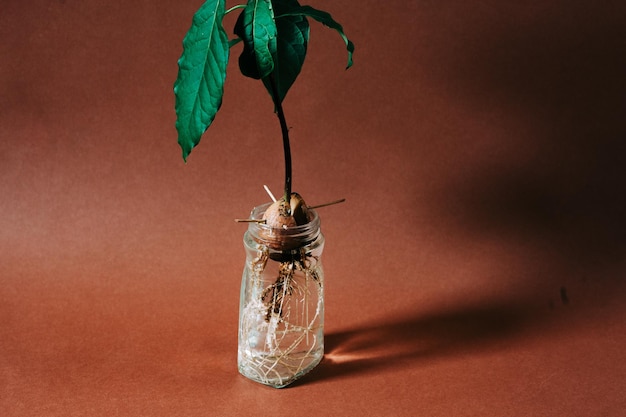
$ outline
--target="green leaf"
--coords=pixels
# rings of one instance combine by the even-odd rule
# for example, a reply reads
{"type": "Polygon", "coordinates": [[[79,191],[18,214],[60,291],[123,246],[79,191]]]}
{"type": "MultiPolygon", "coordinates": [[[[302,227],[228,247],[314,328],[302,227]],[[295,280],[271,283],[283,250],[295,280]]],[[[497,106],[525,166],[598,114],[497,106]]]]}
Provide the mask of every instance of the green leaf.
{"type": "Polygon", "coordinates": [[[174,86],[174,91],[176,99],[175,107],[177,116],[176,127],[178,134],[178,142],[181,146],[184,160],[186,160],[191,151],[199,142],[203,133],[208,129],[221,105],[227,65],[229,57],[229,44],[227,35],[223,27],[222,22],[225,10],[225,0],[206,0],[193,17],[192,25],[183,41],[183,52],[178,62],[179,68],[178,76],[174,86]]]}
{"type": "MultiPolygon", "coordinates": [[[[278,94],[277,99],[282,103],[288,91],[295,81],[301,70],[306,56],[310,30],[308,21],[305,16],[297,15],[288,15],[276,20],[277,33],[278,37],[277,42],[277,58],[275,62],[275,68],[272,74],[276,83],[278,94]]],[[[289,11],[294,8],[301,7],[296,0],[273,0],[274,16],[279,16],[289,11]]],[[[263,82],[270,95],[272,95],[272,89],[269,80],[263,77],[263,82]]]]}
{"type": "Polygon", "coordinates": [[[312,18],[328,27],[336,30],[340,34],[346,45],[348,53],[348,61],[346,69],[351,67],[353,63],[354,44],[347,37],[344,33],[343,28],[339,23],[335,21],[329,13],[315,9],[309,6],[296,6],[290,1],[291,6],[289,11],[276,16],[277,19],[288,16],[304,16],[312,18]]]}
{"type": "Polygon", "coordinates": [[[242,74],[255,79],[261,79],[269,75],[273,70],[277,47],[277,30],[274,18],[271,1],[269,0],[248,0],[246,7],[239,16],[236,22],[234,30],[235,34],[243,40],[244,46],[243,51],[239,58],[239,63],[242,74]]]}

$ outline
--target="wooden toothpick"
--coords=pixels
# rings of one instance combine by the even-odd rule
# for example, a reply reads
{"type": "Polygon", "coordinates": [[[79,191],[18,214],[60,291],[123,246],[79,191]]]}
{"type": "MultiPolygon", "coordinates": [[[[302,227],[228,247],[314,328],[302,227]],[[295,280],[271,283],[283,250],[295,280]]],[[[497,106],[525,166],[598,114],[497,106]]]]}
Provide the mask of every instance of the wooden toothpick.
{"type": "Polygon", "coordinates": [[[276,199],[272,193],[267,185],[262,186],[264,187],[265,191],[266,191],[273,202],[276,202],[276,199]]]}
{"type": "MultiPolygon", "coordinates": [[[[308,206],[309,209],[315,209],[328,206],[337,204],[345,202],[347,200],[344,198],[337,200],[317,205],[312,206],[308,206]]],[[[247,218],[249,219],[235,219],[235,222],[242,223],[255,223],[266,224],[266,219],[253,219],[247,218]]],[[[276,200],[267,186],[264,186],[270,197],[275,202],[276,200]]]]}
{"type": "Polygon", "coordinates": [[[309,206],[308,208],[313,209],[315,209],[328,206],[345,202],[345,198],[343,198],[341,199],[326,203],[313,206],[309,206]]]}

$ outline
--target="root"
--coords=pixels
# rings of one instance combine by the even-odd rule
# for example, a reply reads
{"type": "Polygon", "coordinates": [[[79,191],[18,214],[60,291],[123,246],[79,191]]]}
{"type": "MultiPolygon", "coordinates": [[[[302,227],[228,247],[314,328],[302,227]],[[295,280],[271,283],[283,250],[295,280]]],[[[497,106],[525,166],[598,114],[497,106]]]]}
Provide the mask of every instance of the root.
{"type": "MultiPolygon", "coordinates": [[[[242,311],[242,325],[240,337],[244,344],[240,349],[240,370],[247,376],[266,384],[276,386],[284,386],[307,371],[319,361],[323,354],[323,346],[319,338],[321,312],[323,311],[323,293],[321,272],[317,267],[317,259],[303,251],[299,255],[288,261],[278,263],[278,276],[274,282],[259,289],[256,298],[249,301],[242,311]]],[[[260,284],[267,265],[269,256],[267,252],[261,252],[250,266],[253,280],[260,284]]]]}

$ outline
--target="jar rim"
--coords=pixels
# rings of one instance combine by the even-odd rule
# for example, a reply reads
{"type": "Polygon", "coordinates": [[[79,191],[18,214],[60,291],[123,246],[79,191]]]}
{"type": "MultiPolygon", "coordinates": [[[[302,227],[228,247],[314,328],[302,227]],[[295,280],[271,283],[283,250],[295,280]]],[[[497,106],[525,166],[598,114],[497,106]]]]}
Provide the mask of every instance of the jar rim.
{"type": "MultiPolygon", "coordinates": [[[[291,227],[272,227],[262,222],[250,222],[248,226],[248,230],[256,241],[263,244],[268,244],[271,246],[276,246],[278,242],[285,242],[279,245],[285,249],[293,249],[294,246],[301,247],[311,243],[317,238],[320,233],[320,226],[321,222],[318,213],[313,209],[309,209],[309,213],[310,221],[305,224],[291,227]]],[[[261,220],[266,210],[273,203],[266,203],[253,208],[249,218],[252,220],[261,220]]]]}

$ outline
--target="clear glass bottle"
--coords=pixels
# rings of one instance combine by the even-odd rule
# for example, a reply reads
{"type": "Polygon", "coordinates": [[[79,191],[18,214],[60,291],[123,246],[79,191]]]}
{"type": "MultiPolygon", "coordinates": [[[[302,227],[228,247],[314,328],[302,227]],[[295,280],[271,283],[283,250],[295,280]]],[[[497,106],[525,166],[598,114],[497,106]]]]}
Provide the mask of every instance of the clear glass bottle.
{"type": "MultiPolygon", "coordinates": [[[[283,229],[270,227],[260,222],[250,222],[244,237],[244,247],[246,251],[246,263],[243,271],[240,302],[238,345],[238,367],[241,374],[255,381],[277,388],[281,388],[291,383],[311,370],[321,361],[324,353],[324,276],[321,259],[325,239],[320,230],[320,220],[315,210],[310,210],[310,220],[307,224],[283,229]]],[[[269,203],[253,209],[250,219],[261,219],[269,203]]]]}

